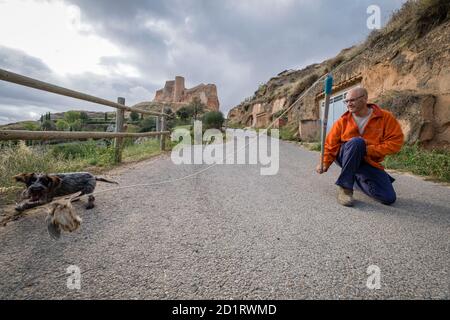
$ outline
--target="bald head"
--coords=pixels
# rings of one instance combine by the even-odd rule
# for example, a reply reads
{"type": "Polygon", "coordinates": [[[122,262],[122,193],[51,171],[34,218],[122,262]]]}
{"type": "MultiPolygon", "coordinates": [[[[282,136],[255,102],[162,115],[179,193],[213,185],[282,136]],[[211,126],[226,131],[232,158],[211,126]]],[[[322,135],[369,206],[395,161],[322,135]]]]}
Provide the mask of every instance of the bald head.
{"type": "Polygon", "coordinates": [[[366,89],[361,87],[357,87],[352,89],[347,93],[345,102],[349,111],[359,116],[363,116],[368,113],[367,100],[368,102],[368,93],[366,89]]]}
{"type": "Polygon", "coordinates": [[[348,92],[347,97],[352,96],[353,97],[363,96],[366,100],[368,97],[368,93],[366,89],[361,87],[357,87],[352,89],[348,92]]]}

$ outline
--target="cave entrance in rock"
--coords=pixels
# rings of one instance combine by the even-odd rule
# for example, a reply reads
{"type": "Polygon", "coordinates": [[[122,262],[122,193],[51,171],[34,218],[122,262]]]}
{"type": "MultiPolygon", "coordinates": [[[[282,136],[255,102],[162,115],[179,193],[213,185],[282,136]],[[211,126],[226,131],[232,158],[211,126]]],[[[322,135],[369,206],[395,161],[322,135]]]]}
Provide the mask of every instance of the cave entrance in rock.
{"type": "Polygon", "coordinates": [[[253,116],[251,116],[247,119],[246,126],[248,127],[250,127],[254,126],[253,116]]]}

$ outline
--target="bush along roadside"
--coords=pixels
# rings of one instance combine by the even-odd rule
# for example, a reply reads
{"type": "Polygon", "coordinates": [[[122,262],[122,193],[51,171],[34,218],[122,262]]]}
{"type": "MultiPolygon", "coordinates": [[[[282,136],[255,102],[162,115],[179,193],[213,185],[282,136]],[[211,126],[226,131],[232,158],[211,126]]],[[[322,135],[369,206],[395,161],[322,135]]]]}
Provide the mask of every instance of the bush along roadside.
{"type": "MultiPolygon", "coordinates": [[[[387,169],[409,172],[421,176],[429,177],[437,181],[450,183],[450,150],[427,150],[423,149],[417,144],[413,145],[404,145],[400,152],[396,154],[387,156],[386,157],[382,164],[387,169]]],[[[305,143],[300,142],[301,145],[312,151],[321,151],[321,146],[319,142],[305,143]]]]}
{"type": "MultiPolygon", "coordinates": [[[[50,146],[46,146],[28,147],[25,143],[21,142],[17,144],[3,145],[0,149],[0,205],[9,204],[16,200],[17,193],[24,187],[13,181],[12,177],[17,174],[23,173],[40,172],[50,173],[84,171],[89,171],[97,174],[110,169],[115,166],[114,161],[114,149],[110,144],[106,144],[101,141],[83,141],[85,142],[67,143],[50,146]]],[[[122,155],[123,163],[145,160],[146,159],[161,153],[159,139],[151,138],[147,138],[139,143],[131,144],[125,144],[122,155]]],[[[171,144],[168,142],[166,150],[170,150],[171,144]]]]}
{"type": "Polygon", "coordinates": [[[418,175],[430,177],[443,182],[450,182],[450,150],[433,150],[429,151],[421,148],[416,144],[414,145],[405,145],[398,154],[387,156],[382,164],[388,169],[393,169],[401,171],[408,171],[418,175]]]}

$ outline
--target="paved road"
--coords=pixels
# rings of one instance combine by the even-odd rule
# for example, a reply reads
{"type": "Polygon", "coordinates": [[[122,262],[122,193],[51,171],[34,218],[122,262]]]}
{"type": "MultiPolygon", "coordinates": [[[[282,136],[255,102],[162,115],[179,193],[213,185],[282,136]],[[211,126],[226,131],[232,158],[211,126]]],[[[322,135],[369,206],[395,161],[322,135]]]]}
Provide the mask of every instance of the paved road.
{"type": "MultiPolygon", "coordinates": [[[[0,299],[75,299],[79,298],[146,299],[310,299],[320,298],[343,299],[352,298],[450,299],[450,188],[406,175],[393,174],[399,199],[391,208],[377,203],[360,193],[356,193],[357,205],[353,208],[340,207],[336,202],[334,181],[339,173],[334,166],[326,175],[318,176],[312,172],[319,154],[302,149],[293,143],[280,142],[280,170],[276,176],[261,176],[258,165],[219,165],[189,179],[148,188],[129,189],[98,195],[96,208],[90,212],[80,211],[83,221],[82,228],[56,242],[50,239],[44,227],[45,214],[41,211],[9,224],[0,230],[0,299]],[[66,285],[68,276],[66,268],[76,264],[81,270],[81,290],[69,290],[66,285]],[[381,289],[367,289],[367,268],[372,265],[379,266],[381,289]]],[[[203,169],[205,165],[174,165],[166,155],[111,174],[122,185],[153,182],[182,177],[203,169]]]]}

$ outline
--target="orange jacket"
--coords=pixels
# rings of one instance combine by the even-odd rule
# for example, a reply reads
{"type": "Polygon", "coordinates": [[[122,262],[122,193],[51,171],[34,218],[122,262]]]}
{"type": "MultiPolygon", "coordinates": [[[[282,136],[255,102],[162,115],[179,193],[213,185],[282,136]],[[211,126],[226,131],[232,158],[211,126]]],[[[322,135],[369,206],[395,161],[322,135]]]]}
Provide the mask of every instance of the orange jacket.
{"type": "Polygon", "coordinates": [[[373,108],[372,115],[368,121],[362,136],[361,136],[357,125],[349,111],[343,114],[335,123],[327,136],[324,151],[324,167],[329,167],[335,160],[342,144],[350,140],[355,137],[362,137],[366,143],[366,155],[364,159],[368,164],[383,170],[384,168],[381,163],[386,155],[393,154],[399,152],[404,142],[404,136],[399,123],[389,111],[382,109],[373,103],[368,106],[373,108]]]}

